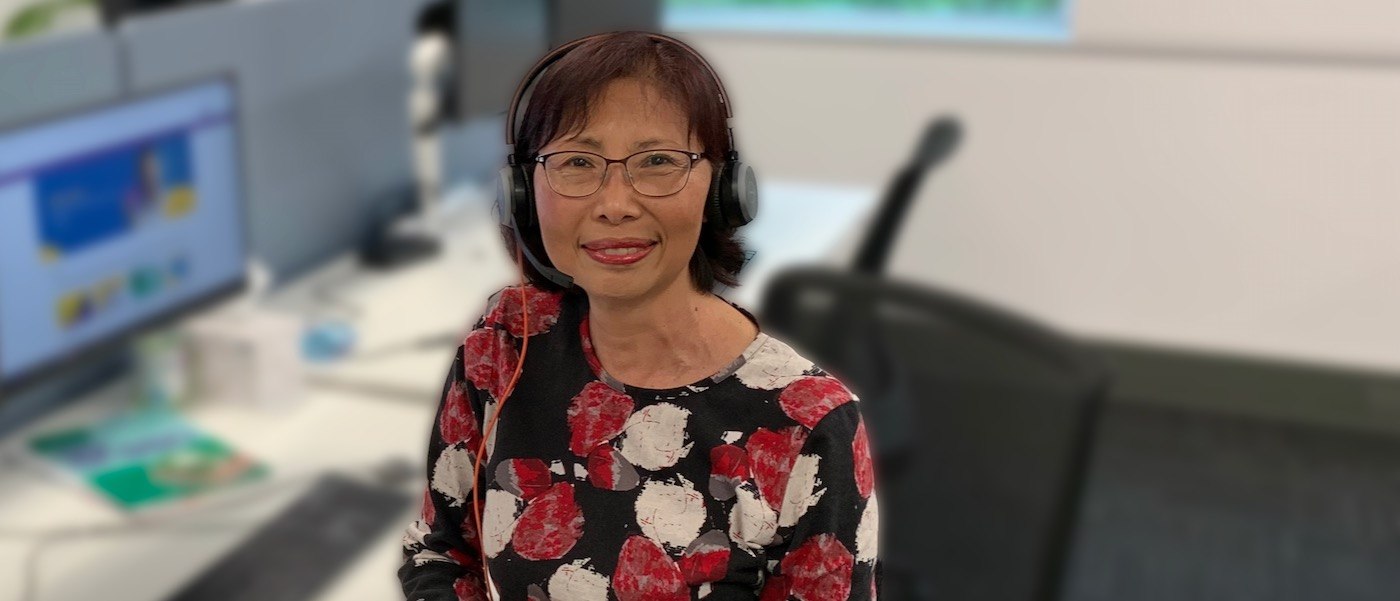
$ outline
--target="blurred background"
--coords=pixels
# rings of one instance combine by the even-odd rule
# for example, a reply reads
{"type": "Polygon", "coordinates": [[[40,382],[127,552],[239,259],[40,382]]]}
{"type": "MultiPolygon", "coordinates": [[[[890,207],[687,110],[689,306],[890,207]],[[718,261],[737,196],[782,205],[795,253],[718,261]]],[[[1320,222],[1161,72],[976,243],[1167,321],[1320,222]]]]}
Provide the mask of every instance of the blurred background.
{"type": "Polygon", "coordinates": [[[717,69],[734,103],[737,146],[759,173],[762,211],[745,230],[750,256],[740,288],[722,291],[860,393],[877,451],[886,598],[956,600],[1395,599],[1400,593],[1400,228],[1400,3],[1388,0],[1321,3],[1298,0],[604,0],[0,0],[0,600],[398,599],[399,536],[420,510],[425,445],[444,374],[460,336],[512,274],[490,208],[504,155],[504,110],[521,76],[547,49],[590,33],[630,28],[666,32],[694,45],[717,69]]]}

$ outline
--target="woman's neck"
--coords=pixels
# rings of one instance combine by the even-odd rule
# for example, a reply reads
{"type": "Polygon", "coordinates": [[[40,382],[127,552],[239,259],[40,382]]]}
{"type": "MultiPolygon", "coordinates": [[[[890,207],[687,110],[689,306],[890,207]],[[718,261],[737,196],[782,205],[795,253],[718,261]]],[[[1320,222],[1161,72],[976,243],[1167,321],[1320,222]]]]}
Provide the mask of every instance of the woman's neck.
{"type": "Polygon", "coordinates": [[[638,302],[628,302],[602,298],[590,299],[589,310],[590,333],[595,353],[610,375],[628,384],[650,388],[668,388],[688,384],[716,372],[741,352],[757,333],[757,329],[744,317],[715,295],[694,290],[687,277],[683,287],[674,287],[655,297],[638,302]]]}

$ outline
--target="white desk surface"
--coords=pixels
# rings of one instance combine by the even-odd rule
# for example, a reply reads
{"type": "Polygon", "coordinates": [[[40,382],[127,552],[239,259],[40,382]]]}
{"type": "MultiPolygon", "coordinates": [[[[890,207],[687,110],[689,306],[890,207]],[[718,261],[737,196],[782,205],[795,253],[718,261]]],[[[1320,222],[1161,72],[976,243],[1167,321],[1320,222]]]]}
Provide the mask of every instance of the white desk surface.
{"type": "MultiPolygon", "coordinates": [[[[82,537],[45,547],[34,583],[38,592],[27,601],[87,600],[154,601],[172,593],[304,491],[316,474],[330,470],[355,474],[394,458],[410,461],[418,477],[407,490],[422,490],[422,454],[452,347],[443,345],[312,368],[306,399],[278,412],[214,405],[194,405],[187,414],[194,423],[273,466],[269,479],[153,515],[155,525],[116,536],[82,537]]],[[[348,318],[356,328],[360,348],[367,351],[464,330],[479,316],[488,294],[516,278],[503,249],[486,201],[459,190],[441,224],[446,248],[439,259],[392,272],[363,272],[348,256],[277,292],[267,305],[312,316],[348,318]]],[[[848,256],[875,200],[873,192],[860,188],[775,182],[763,185],[761,216],[742,231],[757,255],[742,275],[746,285],[725,295],[755,311],[764,280],[778,268],[800,262],[832,262],[848,256]]],[[[132,519],[77,487],[37,469],[0,469],[0,601],[21,601],[19,583],[35,539],[25,534],[127,523],[132,519]]],[[[396,576],[402,532],[419,510],[415,500],[400,519],[317,597],[318,601],[401,599],[396,576]]],[[[97,417],[123,404],[120,387],[103,390],[0,443],[0,452],[12,459],[28,433],[97,417]]]]}

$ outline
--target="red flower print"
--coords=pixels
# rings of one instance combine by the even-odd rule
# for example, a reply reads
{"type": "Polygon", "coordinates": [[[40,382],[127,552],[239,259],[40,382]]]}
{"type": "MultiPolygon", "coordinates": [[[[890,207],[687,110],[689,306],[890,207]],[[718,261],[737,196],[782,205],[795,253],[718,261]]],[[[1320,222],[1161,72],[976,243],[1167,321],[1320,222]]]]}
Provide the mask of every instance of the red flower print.
{"type": "Polygon", "coordinates": [[[802,601],[844,601],[849,597],[854,563],[853,556],[833,534],[821,534],[807,540],[781,560],[782,571],[789,581],[791,595],[802,601]]]}
{"type": "Polygon", "coordinates": [[[750,468],[764,501],[775,511],[779,511],[791,469],[806,440],[807,430],[801,426],[794,426],[776,431],[760,428],[751,435],[747,444],[750,468]]]}
{"type": "Polygon", "coordinates": [[[765,582],[761,592],[759,601],[786,601],[789,597],[789,589],[788,582],[785,576],[779,575],[771,576],[765,582]]]}
{"type": "Polygon", "coordinates": [[[454,584],[453,589],[458,601],[486,601],[488,598],[485,592],[477,581],[464,577],[456,580],[454,584]]]}
{"type": "Polygon", "coordinates": [[[493,398],[500,399],[517,366],[518,354],[507,333],[487,327],[473,330],[464,341],[464,352],[465,372],[468,379],[478,390],[487,391],[493,398]]]}
{"type": "Polygon", "coordinates": [[[635,488],[640,480],[637,470],[610,444],[600,444],[589,456],[587,462],[587,469],[590,482],[595,486],[602,489],[616,491],[626,491],[635,488]]]}
{"type": "Polygon", "coordinates": [[[869,498],[874,486],[874,477],[873,468],[865,426],[862,419],[858,424],[854,439],[852,443],[852,450],[854,458],[854,474],[858,492],[862,498],[869,498]]]}
{"type": "Polygon", "coordinates": [[[423,500],[421,514],[423,521],[431,528],[435,523],[436,517],[435,507],[432,501],[430,489],[425,487],[423,495],[423,500]]]}
{"type": "Polygon", "coordinates": [[[597,357],[591,339],[591,335],[588,317],[585,314],[580,323],[580,337],[585,358],[590,367],[595,374],[601,374],[603,370],[601,363],[597,357]]]}
{"type": "Polygon", "coordinates": [[[570,450],[580,457],[586,457],[599,445],[619,435],[634,409],[634,402],[632,398],[615,390],[603,383],[595,380],[586,385],[578,395],[574,397],[567,411],[567,421],[571,431],[570,450]]]}
{"type": "Polygon", "coordinates": [[[719,530],[712,530],[699,537],[689,545],[679,563],[681,571],[689,585],[694,586],[707,582],[714,582],[723,578],[727,572],[728,563],[730,558],[730,548],[728,539],[725,533],[719,530]]]}
{"type": "Polygon", "coordinates": [[[814,428],[831,410],[852,400],[852,394],[836,379],[826,376],[805,376],[798,378],[782,390],[779,396],[779,404],[788,416],[810,429],[814,428]]]}
{"type": "Polygon", "coordinates": [[[446,551],[447,556],[459,565],[469,567],[477,565],[474,557],[459,549],[453,548],[446,551]]]}
{"type": "Polygon", "coordinates": [[[747,453],[740,447],[730,444],[725,444],[713,448],[710,453],[711,469],[710,495],[718,500],[725,501],[733,498],[738,485],[750,476],[747,453]]]}
{"type": "Polygon", "coordinates": [[[685,601],[689,599],[689,591],[681,571],[658,544],[645,537],[633,535],[624,543],[613,578],[614,591],[620,601],[685,601]]]}
{"type": "MultiPolygon", "coordinates": [[[[526,286],[525,295],[528,302],[529,323],[528,334],[532,336],[546,332],[557,323],[561,309],[563,294],[559,292],[543,291],[532,286],[526,286]]],[[[502,290],[497,298],[494,306],[490,308],[485,319],[487,324],[499,324],[514,337],[521,338],[525,333],[521,308],[521,290],[517,285],[502,290]]]]}
{"type": "Polygon", "coordinates": [[[520,516],[511,540],[517,553],[526,559],[536,561],[559,559],[569,552],[581,537],[584,524],[584,517],[574,498],[573,484],[559,483],[534,499],[520,516]]]}
{"type": "Polygon", "coordinates": [[[550,489],[552,483],[548,465],[541,460],[531,458],[529,459],[512,459],[503,461],[497,466],[496,475],[496,481],[502,488],[526,501],[529,501],[550,489]]]}
{"type": "Polygon", "coordinates": [[[441,437],[446,444],[450,445],[465,442],[470,450],[475,451],[480,440],[480,429],[465,392],[464,384],[460,382],[454,382],[449,389],[439,419],[439,428],[441,437]]]}

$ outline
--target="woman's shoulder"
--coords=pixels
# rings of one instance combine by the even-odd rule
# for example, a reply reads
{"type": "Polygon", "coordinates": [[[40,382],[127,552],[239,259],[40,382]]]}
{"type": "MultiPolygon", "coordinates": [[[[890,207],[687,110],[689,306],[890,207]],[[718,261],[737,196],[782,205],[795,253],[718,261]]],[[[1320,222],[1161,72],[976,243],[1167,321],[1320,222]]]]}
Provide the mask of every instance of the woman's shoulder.
{"type": "Polygon", "coordinates": [[[478,389],[489,392],[496,399],[502,395],[517,367],[523,338],[527,334],[533,337],[564,327],[560,322],[561,316],[567,314],[563,309],[568,301],[564,293],[528,286],[508,286],[491,295],[481,316],[476,323],[464,336],[458,350],[458,355],[464,377],[478,389]]]}
{"type": "Polygon", "coordinates": [[[506,286],[490,296],[475,329],[490,328],[503,331],[516,338],[541,334],[549,331],[557,325],[566,301],[566,294],[561,291],[545,290],[530,284],[506,286]]]}
{"type": "Polygon", "coordinates": [[[761,343],[735,372],[735,377],[745,386],[752,389],[771,391],[776,397],[778,404],[787,416],[810,430],[815,428],[830,412],[848,403],[856,402],[859,398],[835,376],[825,371],[785,342],[765,333],[760,333],[761,343]]]}

